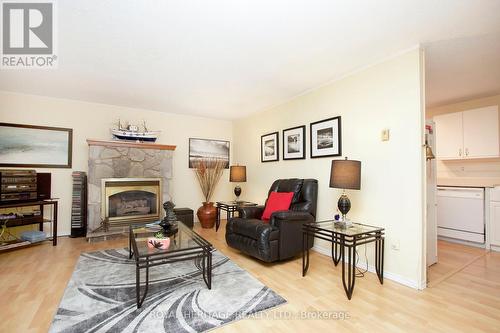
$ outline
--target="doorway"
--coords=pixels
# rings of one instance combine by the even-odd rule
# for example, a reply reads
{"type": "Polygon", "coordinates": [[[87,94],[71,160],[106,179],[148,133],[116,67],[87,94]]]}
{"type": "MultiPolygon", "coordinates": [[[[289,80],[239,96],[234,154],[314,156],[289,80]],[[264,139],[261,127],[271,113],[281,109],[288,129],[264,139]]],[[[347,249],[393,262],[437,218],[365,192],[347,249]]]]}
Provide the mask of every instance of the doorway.
{"type": "Polygon", "coordinates": [[[495,233],[491,226],[498,222],[490,217],[493,211],[490,196],[495,186],[500,185],[500,88],[498,59],[500,58],[500,35],[496,33],[433,42],[425,44],[425,109],[427,145],[434,156],[428,156],[426,163],[426,194],[427,198],[426,225],[427,278],[428,286],[436,285],[483,258],[491,249],[495,250],[495,233]]]}

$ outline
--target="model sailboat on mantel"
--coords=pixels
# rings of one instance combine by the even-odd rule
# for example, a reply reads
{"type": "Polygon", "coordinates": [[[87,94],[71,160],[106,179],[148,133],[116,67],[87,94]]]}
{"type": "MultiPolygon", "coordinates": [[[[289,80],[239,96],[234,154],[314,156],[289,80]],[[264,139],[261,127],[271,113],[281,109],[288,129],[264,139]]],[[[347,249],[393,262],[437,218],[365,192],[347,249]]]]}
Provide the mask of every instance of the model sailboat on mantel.
{"type": "Polygon", "coordinates": [[[139,126],[135,125],[130,125],[122,126],[121,120],[118,120],[118,129],[111,129],[112,134],[116,139],[129,141],[146,142],[155,142],[160,135],[161,131],[150,131],[147,129],[145,121],[143,121],[142,130],[140,130],[139,126]]]}

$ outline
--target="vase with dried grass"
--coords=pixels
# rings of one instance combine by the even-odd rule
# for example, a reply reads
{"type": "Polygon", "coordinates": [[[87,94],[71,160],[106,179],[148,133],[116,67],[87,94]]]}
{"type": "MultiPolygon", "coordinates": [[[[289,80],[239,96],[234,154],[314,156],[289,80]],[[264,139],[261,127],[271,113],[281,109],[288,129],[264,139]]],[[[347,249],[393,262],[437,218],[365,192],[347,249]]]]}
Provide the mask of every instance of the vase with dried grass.
{"type": "Polygon", "coordinates": [[[216,187],[222,175],[227,162],[224,160],[216,158],[208,158],[206,159],[199,160],[194,163],[194,171],[202,192],[205,199],[202,206],[198,209],[197,214],[199,221],[203,228],[213,228],[216,217],[216,209],[213,202],[210,201],[216,187]]]}

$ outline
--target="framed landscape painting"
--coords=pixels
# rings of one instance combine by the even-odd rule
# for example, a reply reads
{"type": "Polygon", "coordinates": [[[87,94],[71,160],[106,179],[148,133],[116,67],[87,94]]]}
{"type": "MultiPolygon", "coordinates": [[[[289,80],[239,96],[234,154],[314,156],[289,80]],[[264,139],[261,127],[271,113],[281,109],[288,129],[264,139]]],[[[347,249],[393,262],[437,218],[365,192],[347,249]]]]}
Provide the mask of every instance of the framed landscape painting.
{"type": "Polygon", "coordinates": [[[261,162],[265,162],[278,161],[279,159],[279,132],[274,132],[267,134],[261,136],[261,162]]]}
{"type": "Polygon", "coordinates": [[[228,169],[230,160],[230,141],[218,140],[207,139],[189,138],[189,168],[195,168],[196,161],[204,160],[212,158],[216,158],[220,159],[225,160],[225,168],[228,169]]]}
{"type": "Polygon", "coordinates": [[[337,156],[341,156],[342,152],[341,141],[341,116],[331,118],[312,123],[310,125],[310,150],[311,158],[337,156]]]}
{"type": "Polygon", "coordinates": [[[305,125],[283,130],[283,160],[305,159],[305,125]]]}
{"type": "Polygon", "coordinates": [[[71,168],[72,164],[72,129],[66,128],[4,123],[0,123],[0,167],[27,167],[50,168],[71,168]]]}

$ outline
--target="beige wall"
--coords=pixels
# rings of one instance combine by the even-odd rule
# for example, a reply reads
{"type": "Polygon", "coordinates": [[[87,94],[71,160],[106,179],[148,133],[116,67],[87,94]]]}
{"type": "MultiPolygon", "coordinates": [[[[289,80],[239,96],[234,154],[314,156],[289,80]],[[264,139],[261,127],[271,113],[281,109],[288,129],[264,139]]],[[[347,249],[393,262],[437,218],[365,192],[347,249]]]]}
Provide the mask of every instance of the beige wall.
{"type": "MultiPolygon", "coordinates": [[[[170,193],[177,207],[189,207],[195,210],[200,206],[203,199],[201,192],[191,169],[188,168],[188,137],[221,139],[231,141],[231,154],[234,149],[232,139],[232,125],[230,121],[212,119],[106,105],[28,95],[0,92],[0,122],[42,125],[73,128],[73,169],[37,169],[41,172],[51,172],[53,177],[52,184],[52,195],[60,199],[59,225],[61,234],[68,234],[70,230],[71,202],[72,184],[71,174],[72,170],[88,171],[88,147],[85,139],[111,139],[109,130],[119,118],[140,124],[144,119],[150,128],[163,131],[158,143],[177,145],[174,155],[173,168],[173,181],[170,193]]],[[[226,170],[214,196],[214,200],[226,200],[232,197],[232,185],[228,182],[229,174],[226,170]]]]}
{"type": "MultiPolygon", "coordinates": [[[[328,188],[331,158],[310,159],[309,154],[309,123],[334,116],[342,116],[342,130],[343,156],[362,161],[362,189],[358,191],[347,191],[353,205],[349,217],[358,222],[386,227],[386,276],[415,287],[420,285],[422,278],[423,185],[422,132],[423,115],[421,99],[421,60],[419,50],[414,50],[311,92],[275,108],[235,122],[235,160],[247,166],[247,182],[243,186],[242,198],[262,203],[265,199],[269,187],[275,179],[293,177],[319,179],[318,220],[331,219],[336,211],[336,203],[342,190],[328,188]],[[282,150],[282,129],[306,124],[307,156],[306,160],[284,161],[265,163],[260,163],[260,136],[269,132],[280,131],[280,154],[282,150]],[[386,128],[390,129],[390,142],[381,142],[381,131],[386,128]],[[400,246],[398,251],[391,249],[391,245],[400,246]]],[[[372,246],[368,245],[369,264],[374,265],[372,246]]],[[[321,251],[330,252],[328,245],[318,243],[321,251]]]]}
{"type": "MultiPolygon", "coordinates": [[[[482,183],[488,183],[488,178],[493,183],[500,183],[500,158],[495,159],[483,159],[451,161],[437,161],[437,178],[451,178],[472,180],[480,177],[482,183]]],[[[500,105],[500,95],[493,96],[456,103],[428,109],[426,111],[426,118],[430,119],[437,115],[456,112],[488,106],[495,105],[500,105]]]]}
{"type": "MultiPolygon", "coordinates": [[[[118,118],[135,122],[145,119],[151,128],[163,130],[159,143],[178,145],[174,157],[174,178],[171,193],[177,205],[196,209],[203,199],[191,171],[187,167],[188,137],[199,137],[231,140],[232,164],[239,163],[247,166],[248,180],[243,186],[242,199],[263,203],[270,185],[275,179],[288,177],[315,178],[319,180],[318,220],[332,219],[341,190],[328,187],[331,158],[310,159],[309,154],[309,123],[338,115],[342,116],[342,136],[344,156],[362,161],[362,190],[349,192],[353,206],[349,216],[358,222],[386,227],[385,272],[386,277],[414,287],[421,286],[422,277],[423,229],[423,152],[422,148],[423,120],[421,97],[422,71],[420,50],[413,50],[296,98],[288,103],[234,122],[202,118],[66,100],[6,93],[0,93],[0,121],[7,122],[69,127],[74,128],[74,141],[73,170],[87,170],[88,148],[85,139],[90,138],[105,139],[110,137],[109,129],[118,118]],[[282,129],[306,124],[307,156],[306,160],[282,161],[269,163],[260,163],[260,135],[280,130],[280,152],[282,129]],[[381,131],[386,128],[390,129],[390,142],[380,141],[381,131]],[[391,246],[400,247],[396,251],[391,246]]],[[[63,233],[68,233],[70,223],[71,169],[43,169],[53,173],[53,195],[61,198],[60,219],[63,233]]],[[[219,199],[231,199],[232,187],[226,172],[214,198],[219,199]]],[[[369,264],[374,265],[373,246],[368,245],[369,264]]],[[[318,243],[318,250],[329,254],[329,245],[318,243]]]]}

